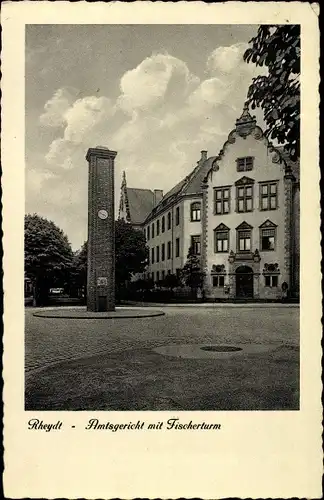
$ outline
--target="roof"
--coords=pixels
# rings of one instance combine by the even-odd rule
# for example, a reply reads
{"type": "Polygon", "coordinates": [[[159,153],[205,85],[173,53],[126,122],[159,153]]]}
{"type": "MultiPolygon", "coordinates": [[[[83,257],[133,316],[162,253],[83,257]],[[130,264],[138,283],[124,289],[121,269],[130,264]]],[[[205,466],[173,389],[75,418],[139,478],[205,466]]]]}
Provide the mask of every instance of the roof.
{"type": "Polygon", "coordinates": [[[160,211],[158,210],[167,204],[172,199],[180,195],[189,194],[198,194],[202,192],[201,186],[204,178],[211,164],[215,157],[211,157],[213,158],[199,160],[197,166],[184,178],[175,185],[171,190],[166,193],[159,204],[155,208],[155,212],[160,211]]]}
{"type": "Polygon", "coordinates": [[[142,224],[152,210],[154,202],[154,194],[151,190],[147,189],[126,188],[130,215],[130,219],[132,224],[142,224]]]}
{"type": "Polygon", "coordinates": [[[284,146],[278,146],[280,147],[276,147],[276,148],[280,153],[285,162],[286,162],[287,166],[291,168],[292,172],[298,182],[300,179],[300,163],[299,158],[296,162],[291,159],[288,151],[284,149],[284,146]]]}

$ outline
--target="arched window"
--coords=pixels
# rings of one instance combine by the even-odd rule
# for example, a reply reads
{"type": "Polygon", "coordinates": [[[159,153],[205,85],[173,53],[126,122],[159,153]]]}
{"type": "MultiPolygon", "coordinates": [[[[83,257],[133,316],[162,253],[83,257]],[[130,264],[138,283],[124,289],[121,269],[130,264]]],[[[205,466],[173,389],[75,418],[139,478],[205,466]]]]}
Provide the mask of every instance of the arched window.
{"type": "Polygon", "coordinates": [[[228,253],[229,251],[229,228],[222,223],[214,229],[214,252],[217,253],[228,253]]]}
{"type": "Polygon", "coordinates": [[[199,202],[195,202],[191,204],[191,221],[200,221],[201,219],[201,203],[199,202]]]}

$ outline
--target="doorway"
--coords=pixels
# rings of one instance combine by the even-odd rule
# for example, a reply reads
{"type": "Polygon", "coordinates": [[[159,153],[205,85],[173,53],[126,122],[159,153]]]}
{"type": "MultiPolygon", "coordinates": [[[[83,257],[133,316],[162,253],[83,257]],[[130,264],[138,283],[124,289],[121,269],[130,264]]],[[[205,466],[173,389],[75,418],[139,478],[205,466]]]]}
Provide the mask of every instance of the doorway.
{"type": "Polygon", "coordinates": [[[253,298],[253,271],[250,267],[246,266],[241,266],[236,269],[236,298],[253,298]]]}
{"type": "Polygon", "coordinates": [[[99,295],[98,300],[98,312],[106,312],[107,310],[107,296],[105,296],[99,295]]]}

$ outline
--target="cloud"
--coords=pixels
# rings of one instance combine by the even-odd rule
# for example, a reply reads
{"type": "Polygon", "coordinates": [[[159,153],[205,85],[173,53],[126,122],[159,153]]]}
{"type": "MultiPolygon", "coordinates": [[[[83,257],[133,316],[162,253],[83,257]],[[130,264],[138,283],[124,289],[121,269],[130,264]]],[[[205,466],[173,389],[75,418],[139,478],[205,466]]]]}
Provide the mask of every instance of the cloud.
{"type": "Polygon", "coordinates": [[[39,120],[42,125],[50,127],[59,127],[63,126],[66,122],[65,117],[65,113],[69,108],[73,100],[73,92],[65,88],[59,88],[54,94],[51,99],[50,99],[45,103],[44,108],[45,112],[40,115],[39,120]]]}
{"type": "Polygon", "coordinates": [[[119,184],[122,170],[126,170],[128,186],[168,190],[191,171],[199,159],[201,150],[207,150],[210,157],[218,153],[241,112],[252,77],[263,70],[241,60],[246,44],[236,44],[230,47],[217,47],[206,60],[207,76],[201,80],[192,73],[185,62],[169,54],[154,54],[120,77],[120,93],[114,101],[107,96],[89,96],[77,99],[77,95],[62,89],[57,90],[45,106],[41,121],[48,125],[59,124],[62,128],[48,147],[45,167],[54,177],[38,177],[39,174],[32,173],[29,182],[44,187],[38,198],[45,212],[54,213],[56,204],[57,218],[69,235],[75,248],[83,244],[86,225],[81,229],[76,224],[86,224],[86,203],[87,164],[85,158],[87,148],[101,144],[117,151],[115,184],[116,202],[118,207],[119,184]]]}
{"type": "Polygon", "coordinates": [[[50,145],[48,153],[46,154],[45,158],[48,164],[53,167],[66,170],[73,168],[73,163],[72,158],[75,148],[73,143],[62,138],[55,139],[50,145]]]}
{"type": "Polygon", "coordinates": [[[26,189],[28,192],[39,193],[43,186],[46,181],[52,180],[55,176],[55,174],[49,171],[43,170],[38,170],[31,168],[26,168],[26,175],[25,179],[26,189]]]}
{"type": "Polygon", "coordinates": [[[227,75],[239,70],[239,68],[247,65],[243,60],[243,55],[245,51],[248,47],[248,45],[244,43],[239,43],[229,46],[225,46],[217,47],[209,56],[207,60],[207,68],[211,74],[219,74],[219,73],[227,75]]]}
{"type": "Polygon", "coordinates": [[[189,96],[188,102],[190,107],[194,110],[201,112],[201,107],[214,107],[222,103],[227,97],[231,90],[231,86],[219,78],[215,77],[206,80],[202,82],[198,88],[189,96]]]}
{"type": "Polygon", "coordinates": [[[89,96],[78,100],[64,112],[64,117],[67,124],[64,134],[64,140],[76,143],[81,143],[85,137],[99,126],[107,121],[114,113],[114,109],[109,98],[103,96],[101,97],[89,96]]]}
{"type": "Polygon", "coordinates": [[[195,75],[191,74],[185,62],[168,54],[156,54],[145,59],[135,68],[125,73],[122,77],[120,83],[121,94],[118,100],[118,104],[124,111],[132,113],[135,110],[148,110],[160,104],[169,90],[171,98],[184,98],[192,86],[194,86],[200,81],[195,75]]]}

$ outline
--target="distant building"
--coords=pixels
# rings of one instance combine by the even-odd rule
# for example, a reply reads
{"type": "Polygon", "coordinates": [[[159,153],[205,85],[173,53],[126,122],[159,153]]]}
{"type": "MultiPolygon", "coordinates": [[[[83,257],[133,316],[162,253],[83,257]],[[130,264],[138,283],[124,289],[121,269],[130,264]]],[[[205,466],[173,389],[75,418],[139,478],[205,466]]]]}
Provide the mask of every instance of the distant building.
{"type": "Polygon", "coordinates": [[[254,119],[245,107],[218,156],[207,157],[207,152],[203,150],[197,165],[189,175],[163,196],[161,191],[156,191],[127,188],[125,175],[122,184],[119,216],[144,231],[149,249],[149,262],[145,276],[157,282],[164,278],[166,274],[179,273],[186,261],[190,246],[200,259],[205,275],[204,289],[206,298],[213,299],[233,298],[266,299],[278,299],[288,293],[299,297],[299,162],[292,162],[282,147],[273,148],[254,119]]]}
{"type": "Polygon", "coordinates": [[[125,171],[123,173],[120,196],[119,213],[118,218],[130,223],[134,228],[143,229],[143,225],[146,219],[152,211],[154,207],[159,203],[163,196],[163,191],[159,190],[155,190],[132,188],[127,187],[126,176],[125,171]]]}

